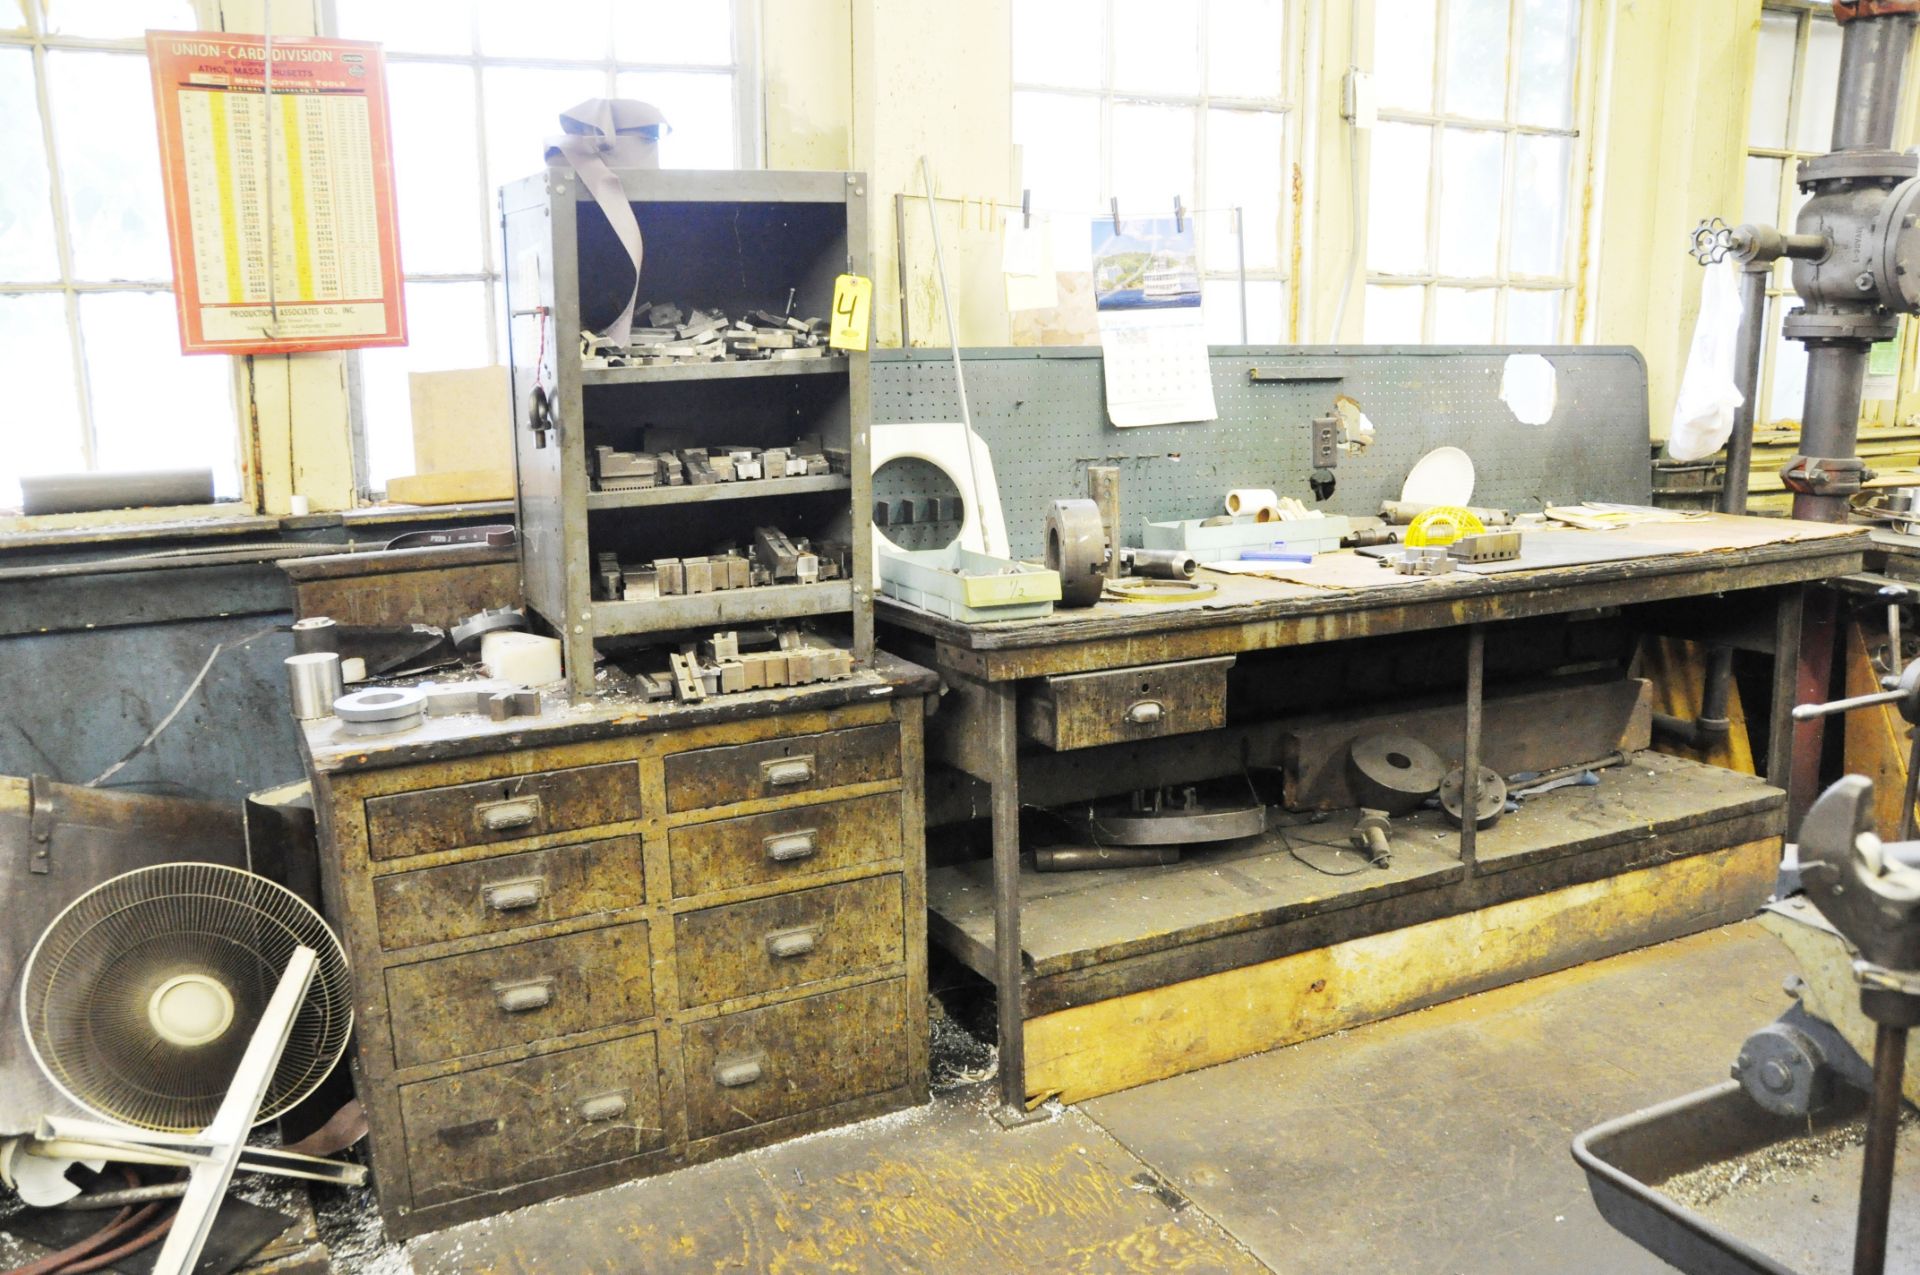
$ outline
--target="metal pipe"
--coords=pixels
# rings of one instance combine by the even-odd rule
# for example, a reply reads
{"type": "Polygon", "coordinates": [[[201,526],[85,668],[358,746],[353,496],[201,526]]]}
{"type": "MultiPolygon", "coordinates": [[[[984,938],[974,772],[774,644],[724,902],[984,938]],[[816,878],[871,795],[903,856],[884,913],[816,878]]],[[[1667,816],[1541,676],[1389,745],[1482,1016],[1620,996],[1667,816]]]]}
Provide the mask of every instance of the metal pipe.
{"type": "Polygon", "coordinates": [[[1866,1140],[1855,1240],[1853,1275],[1882,1275],[1885,1265],[1896,1147],[1902,1108],[1902,1085],[1908,1029],[1882,1022],[1877,1026],[1872,1088],[1866,1127],[1866,1140]]]}
{"type": "Polygon", "coordinates": [[[1740,289],[1742,316],[1738,333],[1735,384],[1743,399],[1735,412],[1726,450],[1725,476],[1718,504],[1719,512],[1734,514],[1747,513],[1754,428],[1758,418],[1757,399],[1766,326],[1767,284],[1772,265],[1750,265],[1741,272],[1740,289]]]}
{"type": "Polygon", "coordinates": [[[1897,120],[1903,66],[1914,31],[1916,16],[1909,13],[1857,19],[1845,23],[1831,149],[1890,149],[1897,120]]]}
{"type": "MultiPolygon", "coordinates": [[[[1868,350],[1864,343],[1809,344],[1800,454],[1812,457],[1852,457],[1855,453],[1868,350]]],[[[1841,523],[1848,517],[1848,500],[1845,494],[1817,495],[1802,492],[1795,495],[1793,515],[1795,519],[1841,523]]]]}
{"type": "Polygon", "coordinates": [[[1483,721],[1485,633],[1484,624],[1471,624],[1468,629],[1466,706],[1461,806],[1465,816],[1461,832],[1461,862],[1471,870],[1477,859],[1477,835],[1479,819],[1479,778],[1483,721]]]}

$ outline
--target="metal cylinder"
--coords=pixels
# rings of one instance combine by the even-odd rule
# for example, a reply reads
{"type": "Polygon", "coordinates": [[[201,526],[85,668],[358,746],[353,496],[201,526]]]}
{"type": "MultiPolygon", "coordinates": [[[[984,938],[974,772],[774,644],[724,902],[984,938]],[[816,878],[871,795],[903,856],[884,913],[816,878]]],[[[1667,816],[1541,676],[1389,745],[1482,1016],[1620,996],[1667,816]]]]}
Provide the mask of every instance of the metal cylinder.
{"type": "Polygon", "coordinates": [[[207,504],[215,499],[212,469],[140,471],[136,472],[96,472],[25,476],[20,479],[23,513],[28,515],[96,511],[141,507],[207,504]]]}
{"type": "MultiPolygon", "coordinates": [[[[1866,344],[1810,344],[1800,446],[1800,454],[1810,457],[1845,458],[1856,454],[1858,426],[1868,354],[1866,344]]],[[[1797,519],[1830,522],[1844,522],[1849,508],[1846,494],[1820,495],[1796,492],[1792,515],[1797,519]]]]}
{"type": "Polygon", "coordinates": [[[322,616],[303,619],[295,622],[292,626],[294,649],[297,654],[339,651],[339,633],[337,623],[330,618],[322,616]]]}
{"type": "Polygon", "coordinates": [[[1132,573],[1140,577],[1169,579],[1191,579],[1197,574],[1198,562],[1190,552],[1176,549],[1130,549],[1125,551],[1126,561],[1132,573]]]}
{"type": "Polygon", "coordinates": [[[318,720],[332,715],[334,701],[344,694],[344,685],[339,655],[331,650],[292,655],[284,661],[288,671],[292,714],[298,721],[318,720]]]}
{"type": "Polygon", "coordinates": [[[1832,135],[1832,150],[1891,148],[1898,112],[1902,69],[1915,29],[1916,15],[1900,14],[1852,20],[1844,25],[1838,96],[1832,135]]]}
{"type": "Polygon", "coordinates": [[[1741,272],[1740,293],[1743,310],[1737,338],[1736,385],[1744,400],[1735,412],[1726,450],[1726,465],[1718,507],[1721,513],[1746,514],[1748,505],[1754,424],[1758,418],[1757,399],[1766,325],[1768,266],[1749,268],[1741,272]]]}
{"type": "Polygon", "coordinates": [[[1046,872],[1069,871],[1167,865],[1180,862],[1181,850],[1176,846],[1160,847],[1066,847],[1037,849],[1034,853],[1036,870],[1046,872]]]}

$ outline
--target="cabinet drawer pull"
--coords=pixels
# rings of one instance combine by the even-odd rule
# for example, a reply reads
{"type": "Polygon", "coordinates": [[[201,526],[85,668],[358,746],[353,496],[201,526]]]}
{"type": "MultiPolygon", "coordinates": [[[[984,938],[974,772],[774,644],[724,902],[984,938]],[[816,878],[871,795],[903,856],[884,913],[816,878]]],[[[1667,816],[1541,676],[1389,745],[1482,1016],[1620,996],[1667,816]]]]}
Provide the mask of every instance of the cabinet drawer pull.
{"type": "Polygon", "coordinates": [[[765,949],[769,956],[778,959],[789,959],[804,956],[817,949],[821,926],[806,926],[767,934],[764,940],[765,949]]]}
{"type": "Polygon", "coordinates": [[[813,782],[815,775],[814,759],[811,754],[796,757],[773,760],[762,763],[763,778],[767,784],[774,787],[800,785],[813,782]]]}
{"type": "Polygon", "coordinates": [[[513,799],[476,805],[474,811],[477,823],[484,832],[495,833],[528,827],[538,821],[541,815],[541,802],[537,794],[513,799]]]}
{"type": "Polygon", "coordinates": [[[538,905],[546,895],[546,883],[543,875],[494,882],[483,885],[481,891],[484,904],[490,910],[504,912],[527,909],[538,905]]]}
{"type": "Polygon", "coordinates": [[[554,980],[551,975],[515,982],[498,982],[493,985],[497,1007],[508,1013],[520,1013],[544,1008],[552,1003],[554,980]]]}
{"type": "Polygon", "coordinates": [[[731,1088],[745,1086],[756,1082],[763,1078],[765,1058],[764,1052],[751,1055],[716,1060],[713,1071],[713,1078],[718,1086],[731,1088]]]}
{"type": "Polygon", "coordinates": [[[1145,725],[1160,722],[1164,715],[1164,706],[1160,701],[1148,699],[1138,701],[1129,706],[1125,714],[1126,722],[1135,725],[1145,725]]]}
{"type": "Polygon", "coordinates": [[[576,1109],[581,1119],[586,1122],[602,1122],[616,1119],[626,1114],[631,1105],[632,1097],[630,1090],[620,1090],[591,1096],[579,1102],[576,1109]]]}
{"type": "Polygon", "coordinates": [[[457,1148],[465,1147],[483,1138],[499,1134],[504,1129],[504,1121],[498,1118],[489,1118],[453,1126],[444,1127],[437,1131],[437,1139],[447,1146],[457,1148]]]}
{"type": "Polygon", "coordinates": [[[766,857],[773,862],[790,862],[810,857],[818,852],[817,829],[810,828],[769,836],[763,840],[766,857]]]}

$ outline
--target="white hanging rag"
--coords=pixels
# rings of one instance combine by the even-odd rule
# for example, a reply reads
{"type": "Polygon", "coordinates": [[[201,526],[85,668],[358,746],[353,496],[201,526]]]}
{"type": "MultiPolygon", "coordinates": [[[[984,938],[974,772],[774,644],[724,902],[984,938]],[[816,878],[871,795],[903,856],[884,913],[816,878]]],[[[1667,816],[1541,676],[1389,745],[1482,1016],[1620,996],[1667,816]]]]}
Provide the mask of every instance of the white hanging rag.
{"type": "Polygon", "coordinates": [[[559,116],[563,134],[548,141],[545,154],[550,163],[556,155],[564,158],[586,185],[628,254],[634,271],[634,285],[623,312],[602,333],[617,347],[628,346],[644,249],[639,226],[614,168],[658,168],[658,137],[670,129],[661,110],[649,104],[631,99],[587,99],[559,116]]]}
{"type": "Polygon", "coordinates": [[[1738,332],[1743,316],[1739,282],[1740,265],[1730,260],[1707,267],[1689,355],[1676,399],[1667,447],[1671,459],[1684,462],[1701,459],[1720,450],[1731,436],[1734,414],[1745,400],[1736,386],[1738,332]]]}

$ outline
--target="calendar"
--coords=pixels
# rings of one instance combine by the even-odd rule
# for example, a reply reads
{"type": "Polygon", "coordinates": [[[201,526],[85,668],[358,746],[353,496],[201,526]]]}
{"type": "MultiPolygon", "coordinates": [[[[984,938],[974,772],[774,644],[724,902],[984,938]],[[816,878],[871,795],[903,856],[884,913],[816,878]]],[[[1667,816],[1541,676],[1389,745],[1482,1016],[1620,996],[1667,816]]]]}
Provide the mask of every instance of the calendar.
{"type": "Polygon", "coordinates": [[[1096,220],[1092,226],[1094,291],[1102,343],[1107,408],[1110,421],[1118,428],[1217,420],[1201,304],[1201,288],[1192,221],[1158,218],[1123,222],[1117,218],[1096,220]]]}

